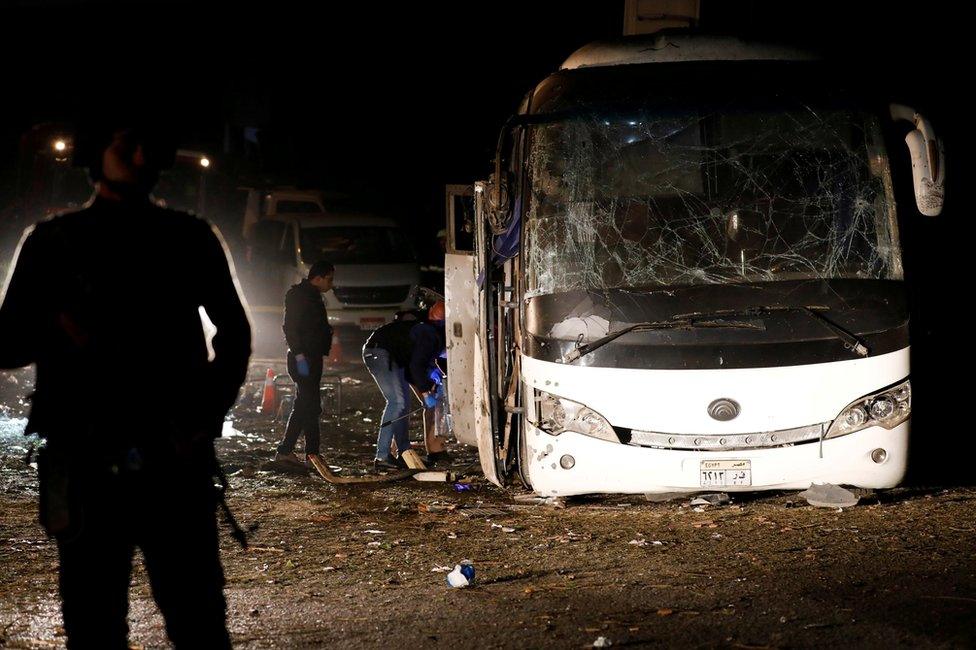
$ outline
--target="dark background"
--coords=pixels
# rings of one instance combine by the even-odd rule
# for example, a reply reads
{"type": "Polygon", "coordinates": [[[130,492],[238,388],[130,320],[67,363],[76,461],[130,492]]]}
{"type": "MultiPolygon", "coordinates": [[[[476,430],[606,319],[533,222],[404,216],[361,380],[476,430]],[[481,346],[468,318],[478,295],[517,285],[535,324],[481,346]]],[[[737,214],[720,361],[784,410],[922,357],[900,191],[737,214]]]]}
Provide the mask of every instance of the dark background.
{"type": "MultiPolygon", "coordinates": [[[[397,217],[432,235],[442,217],[442,185],[449,182],[469,182],[486,176],[498,128],[528,90],[579,46],[593,40],[621,35],[624,0],[569,2],[358,3],[314,11],[288,3],[218,4],[148,1],[133,8],[121,3],[20,1],[1,9],[5,117],[0,124],[0,170],[9,169],[19,158],[18,139],[34,123],[69,122],[94,106],[119,101],[161,115],[181,130],[184,146],[212,154],[215,174],[229,173],[246,182],[268,180],[335,189],[387,207],[397,217]],[[245,126],[260,128],[261,151],[242,166],[245,126]]],[[[954,58],[962,49],[964,17],[948,3],[930,2],[925,13],[907,3],[703,0],[701,28],[811,46],[865,68],[865,75],[889,75],[918,93],[913,102],[945,132],[956,127],[950,112],[966,81],[965,62],[954,58]],[[955,66],[959,77],[947,85],[931,82],[955,66]]],[[[958,140],[945,137],[950,151],[958,140]]]]}
{"type": "MultiPolygon", "coordinates": [[[[212,155],[206,217],[231,225],[244,208],[240,185],[283,183],[341,191],[359,206],[386,212],[406,226],[425,257],[436,256],[435,234],[443,222],[443,185],[487,178],[498,129],[526,92],[579,46],[622,34],[623,0],[589,2],[368,3],[312,8],[285,3],[219,4],[144,1],[136,7],[104,2],[7,2],[0,11],[3,92],[0,113],[0,227],[15,220],[18,182],[23,180],[24,136],[34,124],[69,123],[85,112],[116,101],[166,118],[182,133],[183,145],[212,155]],[[258,127],[260,148],[245,144],[244,127],[258,127]]],[[[968,220],[973,121],[969,88],[973,77],[965,11],[949,3],[702,0],[701,28],[813,47],[873,79],[886,78],[893,97],[926,113],[945,142],[947,158],[947,201],[943,216],[931,220],[916,214],[910,194],[898,197],[907,272],[913,311],[915,431],[922,466],[938,476],[949,462],[958,478],[971,475],[962,452],[974,447],[967,401],[969,358],[968,220]]]]}

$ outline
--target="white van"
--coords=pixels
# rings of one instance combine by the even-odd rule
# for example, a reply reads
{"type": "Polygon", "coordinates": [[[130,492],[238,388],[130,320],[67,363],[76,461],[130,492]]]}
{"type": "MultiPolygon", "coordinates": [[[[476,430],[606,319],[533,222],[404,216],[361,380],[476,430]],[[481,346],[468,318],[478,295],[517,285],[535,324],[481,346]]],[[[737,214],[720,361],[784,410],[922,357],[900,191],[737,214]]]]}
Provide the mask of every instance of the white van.
{"type": "Polygon", "coordinates": [[[370,331],[391,320],[396,311],[413,307],[412,297],[419,280],[419,266],[412,246],[405,234],[392,219],[365,214],[327,211],[320,193],[295,190],[266,192],[263,200],[265,207],[257,212],[258,218],[245,218],[245,241],[249,242],[248,254],[252,271],[243,283],[264,289],[249,292],[249,305],[255,325],[256,357],[280,358],[285,352],[281,326],[284,293],[288,287],[306,277],[310,265],[321,258],[334,263],[336,270],[333,289],[324,296],[330,322],[345,345],[354,345],[370,331]]]}
{"type": "Polygon", "coordinates": [[[799,52],[732,39],[685,35],[655,35],[587,45],[532,90],[501,134],[493,181],[475,184],[475,243],[471,251],[458,249],[451,220],[446,266],[449,391],[456,436],[478,447],[485,476],[500,486],[516,475],[543,495],[806,488],[816,481],[881,489],[899,484],[906,470],[911,407],[907,302],[889,152],[908,143],[917,206],[899,205],[904,219],[940,213],[944,172],[942,148],[925,118],[905,106],[892,105],[863,80],[849,85],[835,70],[799,52]]]}

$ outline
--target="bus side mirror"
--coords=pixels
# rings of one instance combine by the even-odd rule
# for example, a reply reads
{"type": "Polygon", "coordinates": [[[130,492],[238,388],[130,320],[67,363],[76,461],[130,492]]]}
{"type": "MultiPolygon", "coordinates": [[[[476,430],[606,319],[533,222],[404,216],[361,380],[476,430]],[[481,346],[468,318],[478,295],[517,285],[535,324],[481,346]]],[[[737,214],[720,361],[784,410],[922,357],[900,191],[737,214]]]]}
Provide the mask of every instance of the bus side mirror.
{"type": "Polygon", "coordinates": [[[942,143],[935,135],[932,126],[926,118],[911,108],[900,104],[891,104],[890,109],[892,118],[897,121],[902,120],[912,123],[914,129],[906,135],[905,140],[911,156],[913,181],[917,208],[925,216],[938,216],[942,211],[944,200],[945,163],[942,143]]]}

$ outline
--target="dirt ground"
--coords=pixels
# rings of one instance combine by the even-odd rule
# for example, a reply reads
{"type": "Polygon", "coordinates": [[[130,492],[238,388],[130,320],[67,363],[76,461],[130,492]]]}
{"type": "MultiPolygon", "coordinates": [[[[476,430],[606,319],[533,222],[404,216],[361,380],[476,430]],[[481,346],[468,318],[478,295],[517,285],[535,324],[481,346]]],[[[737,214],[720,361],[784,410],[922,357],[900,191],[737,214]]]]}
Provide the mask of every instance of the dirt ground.
{"type": "MultiPolygon", "coordinates": [[[[235,647],[421,647],[587,647],[603,636],[615,646],[766,647],[858,646],[976,647],[976,489],[911,486],[877,493],[862,491],[860,505],[841,511],[812,508],[792,493],[733,496],[731,506],[694,508],[687,498],[655,504],[641,497],[570,499],[563,508],[518,503],[513,497],[524,490],[494,488],[472,469],[474,451],[452,446],[456,469],[470,471],[470,489],[458,491],[455,485],[406,481],[375,486],[335,486],[314,475],[286,474],[266,466],[282,424],[254,413],[259,384],[251,384],[218,447],[232,482],[229,503],[243,524],[258,526],[244,552],[226,534],[222,540],[229,625],[235,647]],[[465,558],[477,569],[474,587],[449,589],[445,570],[465,558]]],[[[63,643],[56,579],[56,549],[36,523],[36,471],[24,464],[23,405],[16,397],[29,391],[30,374],[0,375],[6,416],[0,419],[0,646],[19,648],[60,647],[63,643]]],[[[382,402],[361,368],[345,369],[341,411],[323,422],[323,454],[341,476],[364,471],[370,457],[382,402]]],[[[167,647],[162,621],[151,599],[143,571],[136,569],[131,590],[131,642],[146,647],[167,647]]]]}

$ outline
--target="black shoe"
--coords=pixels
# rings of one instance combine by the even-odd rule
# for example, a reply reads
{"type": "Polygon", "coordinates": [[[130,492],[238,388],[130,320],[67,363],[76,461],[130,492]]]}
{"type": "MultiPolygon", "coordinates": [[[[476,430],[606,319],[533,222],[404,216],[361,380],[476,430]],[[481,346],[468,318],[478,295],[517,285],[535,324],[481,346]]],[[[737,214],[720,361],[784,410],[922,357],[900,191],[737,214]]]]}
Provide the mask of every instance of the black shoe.
{"type": "Polygon", "coordinates": [[[450,454],[446,451],[443,451],[428,453],[424,459],[425,465],[429,466],[444,465],[450,465],[452,458],[450,454]]]}
{"type": "Polygon", "coordinates": [[[305,463],[292,452],[276,452],[274,459],[275,463],[296,467],[303,467],[305,463]]]}
{"type": "Polygon", "coordinates": [[[375,472],[379,473],[393,471],[397,471],[401,468],[392,462],[384,460],[374,459],[373,468],[375,472]]]}

